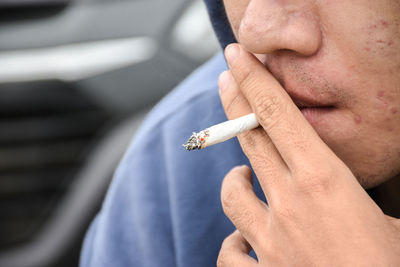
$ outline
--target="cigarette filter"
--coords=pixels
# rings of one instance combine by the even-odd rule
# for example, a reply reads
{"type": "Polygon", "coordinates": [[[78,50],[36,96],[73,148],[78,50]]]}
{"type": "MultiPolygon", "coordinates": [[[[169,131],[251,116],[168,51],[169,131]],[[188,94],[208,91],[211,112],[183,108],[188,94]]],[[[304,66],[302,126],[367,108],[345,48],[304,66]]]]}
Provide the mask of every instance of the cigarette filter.
{"type": "Polygon", "coordinates": [[[236,136],[241,133],[258,127],[259,125],[254,113],[252,113],[233,120],[229,120],[216,125],[210,127],[197,133],[193,132],[192,136],[188,140],[183,146],[188,150],[202,149],[209,146],[226,141],[236,136]]]}

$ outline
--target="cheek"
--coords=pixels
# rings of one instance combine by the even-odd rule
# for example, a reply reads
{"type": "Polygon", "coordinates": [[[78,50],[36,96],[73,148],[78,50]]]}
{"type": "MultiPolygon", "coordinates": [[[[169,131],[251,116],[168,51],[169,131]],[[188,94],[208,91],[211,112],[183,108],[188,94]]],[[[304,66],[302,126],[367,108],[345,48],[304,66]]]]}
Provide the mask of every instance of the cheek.
{"type": "MultiPolygon", "coordinates": [[[[388,81],[380,83],[379,77],[377,77],[373,83],[364,83],[365,87],[359,86],[352,91],[352,105],[348,106],[349,109],[353,115],[353,126],[357,131],[366,133],[366,137],[376,136],[380,139],[386,139],[397,138],[400,134],[400,94],[394,89],[398,87],[399,81],[393,77],[393,80],[390,84],[388,81]]],[[[364,77],[364,81],[368,78],[364,77]]]]}
{"type": "Polygon", "coordinates": [[[382,75],[384,76],[398,71],[400,64],[400,25],[395,18],[388,16],[388,18],[376,16],[376,17],[365,20],[362,26],[354,28],[350,35],[346,35],[346,38],[341,47],[347,46],[347,50],[342,48],[342,51],[346,51],[346,56],[354,59],[356,64],[361,72],[367,75],[382,75]],[[357,39],[353,37],[357,35],[357,39]]]}
{"type": "Polygon", "coordinates": [[[343,42],[343,44],[348,45],[348,49],[337,50],[343,59],[341,72],[336,75],[343,80],[344,88],[349,88],[348,107],[355,112],[354,123],[357,127],[366,127],[380,134],[386,134],[386,132],[396,132],[400,135],[400,89],[400,52],[400,42],[395,23],[388,20],[376,19],[363,28],[357,39],[347,40],[347,43],[343,42]]]}
{"type": "Polygon", "coordinates": [[[375,62],[367,62],[382,67],[386,71],[399,66],[400,57],[398,52],[400,48],[399,29],[398,31],[399,26],[396,22],[388,20],[382,19],[377,19],[372,22],[363,30],[364,36],[363,42],[364,43],[360,44],[362,52],[364,52],[364,56],[367,58],[374,59],[375,62]]]}
{"type": "Polygon", "coordinates": [[[399,66],[400,58],[400,28],[399,21],[400,7],[392,1],[387,0],[371,1],[367,5],[365,0],[355,0],[353,1],[330,1],[330,5],[321,6],[324,28],[327,43],[331,45],[343,58],[351,59],[355,65],[362,69],[363,72],[385,73],[399,66]]]}
{"type": "Polygon", "coordinates": [[[356,105],[352,111],[348,113],[347,119],[342,122],[337,122],[341,127],[330,132],[326,133],[327,137],[327,142],[330,147],[346,164],[360,180],[364,186],[369,187],[375,185],[400,173],[400,128],[399,107],[387,96],[377,92],[372,98],[370,102],[366,102],[361,106],[356,105]],[[351,131],[343,131],[340,129],[351,129],[351,131]]]}
{"type": "Polygon", "coordinates": [[[377,90],[377,91],[373,100],[373,107],[375,111],[374,115],[374,119],[382,128],[380,129],[390,132],[400,132],[400,118],[399,114],[400,102],[399,100],[400,96],[394,92],[387,91],[381,90],[377,90]]]}

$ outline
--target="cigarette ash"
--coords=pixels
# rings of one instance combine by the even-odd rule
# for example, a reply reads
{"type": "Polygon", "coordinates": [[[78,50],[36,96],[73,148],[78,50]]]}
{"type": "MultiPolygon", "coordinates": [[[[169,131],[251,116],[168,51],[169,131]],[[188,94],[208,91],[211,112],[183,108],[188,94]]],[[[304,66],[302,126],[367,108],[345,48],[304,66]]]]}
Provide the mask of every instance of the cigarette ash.
{"type": "Polygon", "coordinates": [[[203,130],[198,133],[193,132],[192,136],[190,137],[186,143],[186,144],[182,145],[189,151],[197,149],[201,149],[206,140],[206,139],[209,135],[209,133],[207,130],[203,130]]]}

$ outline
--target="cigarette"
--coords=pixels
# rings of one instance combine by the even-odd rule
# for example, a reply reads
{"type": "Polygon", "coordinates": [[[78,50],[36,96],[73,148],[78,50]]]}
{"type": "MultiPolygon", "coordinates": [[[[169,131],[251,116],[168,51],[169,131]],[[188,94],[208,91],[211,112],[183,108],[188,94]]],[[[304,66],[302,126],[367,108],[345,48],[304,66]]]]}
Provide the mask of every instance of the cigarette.
{"type": "Polygon", "coordinates": [[[216,125],[210,127],[197,133],[193,132],[192,136],[188,140],[183,146],[188,150],[202,149],[209,146],[226,141],[238,135],[239,134],[252,129],[257,128],[259,124],[254,113],[252,113],[233,120],[229,120],[216,125]]]}

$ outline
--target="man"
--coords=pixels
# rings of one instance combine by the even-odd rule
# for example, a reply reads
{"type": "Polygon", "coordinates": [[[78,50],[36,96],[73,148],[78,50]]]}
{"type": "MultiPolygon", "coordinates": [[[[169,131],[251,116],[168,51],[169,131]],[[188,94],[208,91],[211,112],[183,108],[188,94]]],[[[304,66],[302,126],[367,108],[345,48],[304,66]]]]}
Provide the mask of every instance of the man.
{"type": "Polygon", "coordinates": [[[397,219],[385,215],[364,190],[377,186],[376,192],[385,192],[379,203],[394,216],[398,216],[398,175],[400,171],[400,73],[400,4],[394,0],[371,1],[291,0],[224,0],[225,10],[220,2],[209,0],[207,4],[217,33],[223,47],[233,40],[232,29],[238,43],[227,47],[225,54],[230,70],[226,71],[224,59],[220,54],[197,72],[157,106],[135,139],[119,168],[102,209],[87,235],[81,261],[81,266],[215,266],[218,257],[218,266],[327,266],[398,266],[400,262],[400,224],[397,219]],[[222,121],[240,116],[251,112],[255,113],[262,127],[239,136],[240,145],[235,139],[197,152],[186,152],[179,147],[191,133],[222,121]],[[253,187],[250,169],[245,166],[235,168],[226,175],[221,191],[222,205],[226,214],[236,227],[224,216],[219,203],[219,192],[223,177],[232,167],[243,164],[251,166],[257,176],[253,187]],[[258,261],[247,255],[253,249],[258,261]],[[219,93],[215,82],[219,78],[219,93]],[[269,205],[263,202],[265,195],[269,205]]]}

